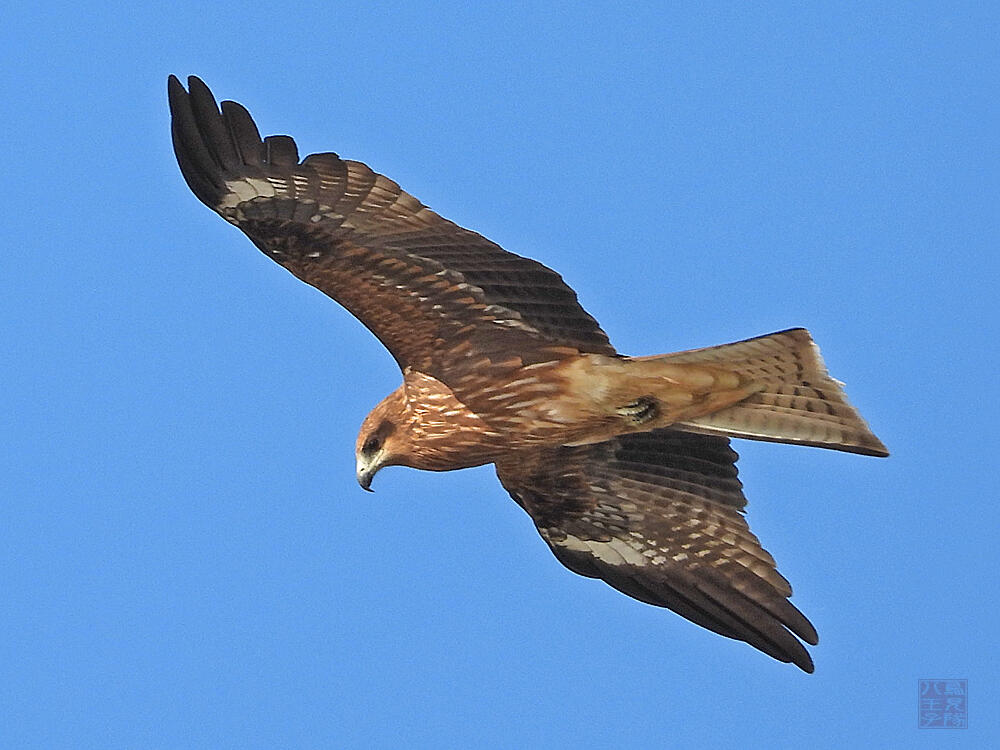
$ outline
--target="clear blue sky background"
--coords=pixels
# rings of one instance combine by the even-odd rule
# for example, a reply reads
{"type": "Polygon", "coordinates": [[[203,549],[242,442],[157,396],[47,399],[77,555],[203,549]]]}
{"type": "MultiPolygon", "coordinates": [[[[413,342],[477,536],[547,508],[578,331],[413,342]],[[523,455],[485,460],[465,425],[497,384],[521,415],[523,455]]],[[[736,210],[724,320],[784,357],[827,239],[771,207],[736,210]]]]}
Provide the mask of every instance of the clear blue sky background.
{"type": "Polygon", "coordinates": [[[997,543],[998,11],[993,3],[621,4],[165,3],[160,8],[87,2],[5,9],[0,41],[3,172],[0,232],[0,746],[13,748],[774,747],[981,748],[1000,745],[997,543]],[[360,492],[353,477],[353,442],[361,418],[401,378],[387,352],[346,312],[272,263],[188,193],[171,154],[164,84],[168,73],[201,75],[220,96],[246,103],[265,132],[294,134],[304,153],[326,149],[368,162],[449,218],[561,271],[622,351],[641,355],[711,345],[801,324],[812,329],[834,373],[895,455],[886,461],[772,444],[738,444],[751,524],[795,587],[794,600],[821,632],[813,676],[563,570],[487,468],[441,475],[392,468],[378,477],[375,496],[360,492]],[[971,727],[963,732],[916,729],[917,678],[968,678],[971,727]]]}

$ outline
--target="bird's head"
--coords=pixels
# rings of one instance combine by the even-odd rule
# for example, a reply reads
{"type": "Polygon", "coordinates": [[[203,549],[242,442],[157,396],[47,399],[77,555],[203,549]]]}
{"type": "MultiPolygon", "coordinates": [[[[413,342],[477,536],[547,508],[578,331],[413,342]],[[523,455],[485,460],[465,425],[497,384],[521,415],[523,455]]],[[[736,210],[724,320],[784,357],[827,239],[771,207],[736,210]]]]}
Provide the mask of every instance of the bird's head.
{"type": "Polygon", "coordinates": [[[372,410],[362,423],[356,443],[356,473],[357,481],[364,490],[371,491],[370,486],[374,475],[384,466],[402,463],[406,448],[405,444],[399,444],[403,431],[401,427],[404,419],[405,399],[402,387],[389,395],[372,410]]]}

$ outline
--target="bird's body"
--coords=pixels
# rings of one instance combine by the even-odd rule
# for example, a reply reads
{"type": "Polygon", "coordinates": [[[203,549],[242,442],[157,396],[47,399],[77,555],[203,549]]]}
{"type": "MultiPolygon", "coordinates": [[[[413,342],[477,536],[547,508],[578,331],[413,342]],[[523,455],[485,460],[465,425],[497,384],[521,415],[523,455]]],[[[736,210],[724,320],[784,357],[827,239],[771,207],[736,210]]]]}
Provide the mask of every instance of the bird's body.
{"type": "MultiPolygon", "coordinates": [[[[406,466],[428,470],[450,470],[497,462],[514,451],[533,450],[541,446],[580,445],[604,441],[616,436],[694,421],[740,403],[766,387],[763,374],[754,379],[736,369],[708,363],[674,361],[685,353],[642,358],[612,357],[553,347],[549,353],[553,359],[526,364],[515,358],[499,363],[483,362],[458,383],[462,398],[447,384],[427,374],[407,368],[403,373],[405,382],[370,414],[360,434],[365,435],[383,420],[391,420],[408,448],[406,466]]],[[[772,343],[778,343],[783,351],[792,349],[795,342],[812,343],[802,329],[771,335],[772,343]]]]}
{"type": "Polygon", "coordinates": [[[206,85],[192,76],[188,91],[172,76],[169,85],[175,152],[186,181],[199,199],[248,235],[261,250],[303,280],[326,292],[359,318],[390,350],[402,370],[403,384],[375,407],[362,424],[356,447],[357,479],[367,490],[375,473],[386,464],[441,471],[494,463],[501,483],[528,513],[558,559],[576,573],[602,579],[636,599],[672,609],[699,624],[812,672],[812,661],[797,637],[815,645],[816,630],[788,601],[792,590],[742,519],[743,498],[728,437],[805,444],[871,455],[888,455],[829,374],[807,330],[794,329],[717,347],[639,358],[620,355],[558,274],[534,261],[507,252],[484,237],[445,220],[367,166],[325,152],[300,160],[293,140],[284,135],[261,138],[248,112],[235,102],[223,102],[221,113],[206,85]]]}

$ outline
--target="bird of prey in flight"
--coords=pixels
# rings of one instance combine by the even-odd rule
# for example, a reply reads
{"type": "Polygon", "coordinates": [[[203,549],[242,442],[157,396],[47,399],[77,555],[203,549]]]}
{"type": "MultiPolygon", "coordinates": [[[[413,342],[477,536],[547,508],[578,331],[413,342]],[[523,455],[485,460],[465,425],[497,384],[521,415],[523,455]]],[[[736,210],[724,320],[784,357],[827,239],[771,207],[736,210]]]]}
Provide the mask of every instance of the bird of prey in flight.
{"type": "Polygon", "coordinates": [[[602,579],[630,597],[669,609],[718,634],[742,640],[774,658],[812,673],[814,664],[802,643],[817,644],[815,627],[789,602],[791,587],[747,525],[730,437],[816,446],[874,456],[889,455],[829,374],[809,333],[801,327],[725,345],[657,356],[631,357],[620,354],[559,274],[535,261],[508,252],[486,238],[446,220],[365,164],[322,152],[300,159],[294,139],[279,134],[262,139],[247,109],[229,100],[219,106],[206,84],[193,76],[187,89],[172,75],[168,82],[174,150],[185,181],[200,201],[245,233],[262,252],[348,309],[387,347],[402,371],[403,383],[366,416],[356,443],[357,481],[367,490],[379,469],[392,464],[439,472],[494,463],[500,483],[528,514],[559,562],[580,575],[602,579]]]}

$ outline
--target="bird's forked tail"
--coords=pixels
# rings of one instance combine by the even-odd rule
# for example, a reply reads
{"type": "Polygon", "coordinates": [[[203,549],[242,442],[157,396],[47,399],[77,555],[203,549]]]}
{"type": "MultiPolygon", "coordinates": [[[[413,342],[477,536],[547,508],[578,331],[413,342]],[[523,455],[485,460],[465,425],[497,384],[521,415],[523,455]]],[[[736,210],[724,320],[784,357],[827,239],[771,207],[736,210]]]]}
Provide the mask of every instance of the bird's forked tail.
{"type": "Polygon", "coordinates": [[[829,375],[818,348],[807,330],[796,328],[734,343],[662,356],[654,359],[672,363],[695,363],[721,367],[740,376],[741,381],[752,385],[754,393],[740,402],[709,414],[679,422],[673,427],[687,431],[775,442],[809,445],[875,456],[888,456],[888,449],[872,432],[865,421],[849,402],[841,384],[829,375]]]}

